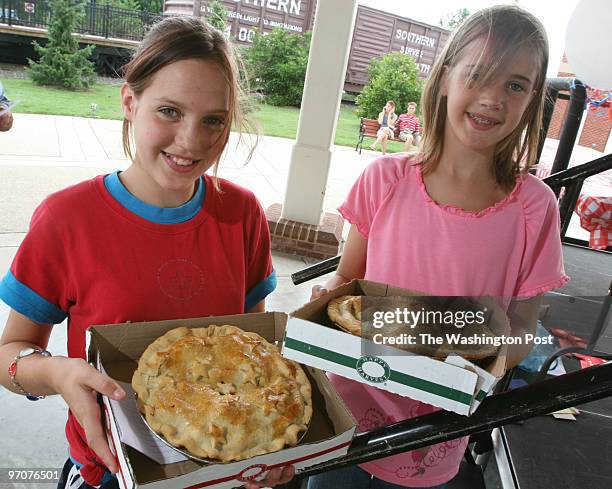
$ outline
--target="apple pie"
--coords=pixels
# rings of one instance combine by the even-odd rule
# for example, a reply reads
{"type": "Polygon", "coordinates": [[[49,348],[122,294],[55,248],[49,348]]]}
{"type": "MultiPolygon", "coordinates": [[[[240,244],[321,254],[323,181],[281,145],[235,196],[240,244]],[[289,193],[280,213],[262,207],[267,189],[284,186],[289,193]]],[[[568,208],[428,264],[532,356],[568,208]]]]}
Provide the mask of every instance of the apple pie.
{"type": "Polygon", "coordinates": [[[470,302],[458,300],[455,304],[444,305],[418,297],[400,296],[386,297],[377,304],[376,297],[370,297],[366,309],[362,310],[362,296],[345,295],[332,300],[328,304],[327,311],[330,318],[338,327],[354,335],[371,339],[372,333],[379,333],[389,337],[399,337],[403,334],[410,335],[416,340],[411,344],[399,344],[394,347],[438,359],[444,359],[451,354],[457,354],[468,360],[478,360],[496,355],[500,347],[495,341],[498,336],[485,324],[469,324],[460,328],[452,324],[427,324],[422,321],[409,325],[398,322],[386,322],[383,328],[374,330],[367,327],[367,319],[373,318],[374,311],[393,311],[406,308],[414,311],[429,312],[452,312],[464,308],[470,310],[470,302]],[[443,338],[439,341],[426,342],[422,341],[422,334],[427,334],[434,338],[443,338]]]}
{"type": "Polygon", "coordinates": [[[303,370],[297,363],[283,358],[278,349],[256,333],[246,332],[232,325],[212,326],[204,328],[177,327],[155,340],[142,354],[132,380],[132,385],[137,395],[138,407],[151,428],[174,446],[183,447],[193,456],[225,462],[241,460],[297,444],[301,433],[306,430],[312,414],[311,386],[303,370]]]}
{"type": "Polygon", "coordinates": [[[328,304],[327,309],[330,319],[341,328],[356,336],[361,336],[361,296],[355,296],[345,295],[331,300],[328,304]]]}

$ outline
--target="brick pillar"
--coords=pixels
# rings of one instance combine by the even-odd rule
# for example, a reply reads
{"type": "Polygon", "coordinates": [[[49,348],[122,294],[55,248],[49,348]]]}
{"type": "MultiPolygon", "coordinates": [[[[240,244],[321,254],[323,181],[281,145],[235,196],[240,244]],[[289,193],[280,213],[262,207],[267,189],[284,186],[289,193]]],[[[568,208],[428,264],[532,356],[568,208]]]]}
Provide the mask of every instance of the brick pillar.
{"type": "Polygon", "coordinates": [[[282,213],[282,205],[277,203],[272,205],[266,210],[266,214],[270,231],[273,250],[291,254],[314,258],[322,260],[336,256],[339,252],[340,244],[342,240],[342,231],[344,220],[340,215],[326,212],[318,225],[302,223],[281,217],[282,213]]]}

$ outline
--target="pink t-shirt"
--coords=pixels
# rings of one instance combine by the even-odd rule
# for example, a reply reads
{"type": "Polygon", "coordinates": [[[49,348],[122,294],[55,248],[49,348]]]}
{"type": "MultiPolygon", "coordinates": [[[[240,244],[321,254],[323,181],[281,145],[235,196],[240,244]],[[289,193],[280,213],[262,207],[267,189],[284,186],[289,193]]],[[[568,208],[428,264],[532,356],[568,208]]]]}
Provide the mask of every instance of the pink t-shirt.
{"type": "MultiPolygon", "coordinates": [[[[469,212],[455,207],[438,205],[427,195],[417,158],[401,154],[379,158],[369,165],[355,183],[339,211],[368,240],[365,279],[442,296],[499,296],[506,307],[513,296],[528,298],[561,286],[569,280],[563,269],[558,209],[555,194],[543,183],[531,174],[518,178],[514,189],[506,198],[491,207],[479,212],[469,212]]],[[[431,446],[426,456],[414,451],[362,464],[361,468],[383,480],[408,487],[428,487],[444,483],[455,476],[467,444],[466,437],[431,446]]],[[[357,419],[359,432],[439,410],[433,406],[337,376],[330,375],[333,383],[357,419]]]]}

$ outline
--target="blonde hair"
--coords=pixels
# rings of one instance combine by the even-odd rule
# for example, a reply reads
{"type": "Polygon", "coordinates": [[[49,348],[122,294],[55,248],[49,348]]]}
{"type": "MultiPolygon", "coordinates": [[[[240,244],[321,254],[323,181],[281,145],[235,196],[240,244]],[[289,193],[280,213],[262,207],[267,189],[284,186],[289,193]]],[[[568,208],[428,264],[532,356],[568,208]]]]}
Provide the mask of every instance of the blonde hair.
{"type": "MultiPolygon", "coordinates": [[[[222,33],[199,19],[188,17],[167,17],[151,27],[130,60],[124,67],[124,79],[137,98],[151,84],[154,76],[157,71],[175,62],[190,59],[197,59],[216,63],[224,74],[229,90],[229,109],[223,130],[213,147],[213,185],[218,189],[217,173],[220,159],[229,138],[232,125],[238,129],[241,140],[243,131],[252,133],[256,133],[252,125],[243,114],[242,106],[245,99],[240,83],[238,65],[240,59],[222,33]]],[[[124,118],[122,131],[123,147],[126,156],[133,160],[131,144],[131,122],[124,118]]],[[[256,143],[256,139],[248,152],[247,161],[252,156],[256,143]]]]}
{"type": "Polygon", "coordinates": [[[441,95],[444,71],[450,69],[460,60],[466,48],[474,41],[484,39],[485,45],[472,71],[478,70],[479,78],[473,83],[476,89],[485,86],[503,69],[520,48],[527,49],[538,59],[539,67],[533,87],[533,95],[517,127],[506,137],[496,145],[492,170],[498,184],[507,189],[512,188],[518,176],[536,162],[538,142],[540,137],[545,94],[544,88],[548,61],[548,45],[544,27],[533,15],[516,6],[500,5],[478,11],[467,19],[452,36],[434,66],[425,86],[421,100],[421,106],[424,122],[423,155],[423,173],[429,173],[435,169],[443,151],[445,121],[447,116],[446,97],[441,95]]]}

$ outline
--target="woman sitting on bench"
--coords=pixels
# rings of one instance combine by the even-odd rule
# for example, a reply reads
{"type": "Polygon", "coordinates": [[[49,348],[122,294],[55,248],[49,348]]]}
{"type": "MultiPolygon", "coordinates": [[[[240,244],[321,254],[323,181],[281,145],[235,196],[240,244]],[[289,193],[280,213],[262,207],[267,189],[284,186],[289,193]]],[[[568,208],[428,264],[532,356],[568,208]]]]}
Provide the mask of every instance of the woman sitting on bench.
{"type": "Polygon", "coordinates": [[[378,120],[380,127],[377,133],[377,139],[369,148],[375,151],[377,143],[380,143],[383,155],[386,154],[387,146],[387,140],[393,138],[394,132],[394,126],[397,116],[395,113],[395,103],[392,101],[388,101],[383,108],[383,110],[379,113],[378,120]]]}

